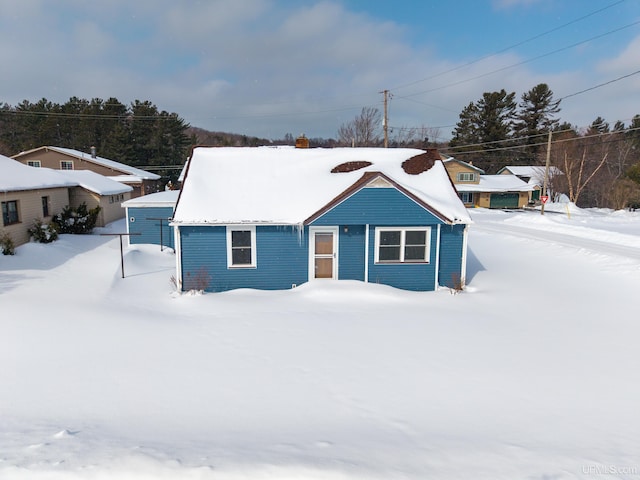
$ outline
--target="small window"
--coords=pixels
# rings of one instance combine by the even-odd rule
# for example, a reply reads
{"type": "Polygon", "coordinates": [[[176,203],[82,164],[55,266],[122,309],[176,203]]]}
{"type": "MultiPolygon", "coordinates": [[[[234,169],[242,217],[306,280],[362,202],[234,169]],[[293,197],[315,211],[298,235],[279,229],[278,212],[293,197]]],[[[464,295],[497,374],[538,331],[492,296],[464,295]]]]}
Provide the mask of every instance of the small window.
{"type": "Polygon", "coordinates": [[[6,226],[19,223],[18,205],[18,201],[13,200],[11,201],[6,201],[1,203],[2,211],[3,224],[6,226]]]}
{"type": "Polygon", "coordinates": [[[467,172],[461,172],[457,174],[457,181],[462,182],[471,182],[476,181],[476,175],[475,173],[467,172]]]}
{"type": "Polygon", "coordinates": [[[375,259],[375,263],[429,263],[430,227],[405,227],[401,228],[395,227],[377,227],[375,231],[376,242],[375,259]]]}
{"type": "Polygon", "coordinates": [[[243,227],[227,227],[227,259],[229,268],[244,268],[256,266],[256,238],[255,227],[243,227]]]}
{"type": "Polygon", "coordinates": [[[27,165],[33,167],[39,168],[41,167],[41,163],[40,160],[29,160],[28,162],[27,160],[27,165]]]}
{"type": "Polygon", "coordinates": [[[60,169],[63,170],[74,170],[73,161],[66,161],[62,160],[64,161],[60,161],[60,169]]]}
{"type": "Polygon", "coordinates": [[[41,196],[42,208],[43,218],[48,217],[49,217],[49,197],[47,196],[43,196],[42,198],[41,196]]]}
{"type": "Polygon", "coordinates": [[[473,204],[473,193],[471,192],[460,192],[459,195],[460,198],[464,204],[473,204]]]}

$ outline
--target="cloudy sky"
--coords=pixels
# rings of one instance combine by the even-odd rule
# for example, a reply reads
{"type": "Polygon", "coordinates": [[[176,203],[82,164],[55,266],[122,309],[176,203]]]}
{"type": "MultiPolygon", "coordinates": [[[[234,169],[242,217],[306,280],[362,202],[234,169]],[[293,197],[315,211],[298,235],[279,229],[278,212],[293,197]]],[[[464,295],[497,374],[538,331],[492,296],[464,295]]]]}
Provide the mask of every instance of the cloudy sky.
{"type": "Polygon", "coordinates": [[[640,110],[640,0],[453,0],[448,2],[425,0],[111,0],[93,3],[85,0],[0,0],[0,50],[1,78],[0,101],[14,106],[23,100],[36,101],[43,97],[61,104],[73,96],[90,99],[115,97],[127,104],[135,100],[150,100],[162,110],[175,112],[195,127],[278,139],[287,134],[334,138],[340,125],[353,119],[365,107],[383,108],[383,90],[390,90],[389,125],[394,133],[413,127],[436,128],[442,140],[449,137],[463,107],[481,98],[483,93],[503,89],[516,92],[517,98],[540,82],[548,83],[556,98],[562,98],[560,119],[584,127],[600,115],[612,124],[619,119],[627,124],[640,110]]]}

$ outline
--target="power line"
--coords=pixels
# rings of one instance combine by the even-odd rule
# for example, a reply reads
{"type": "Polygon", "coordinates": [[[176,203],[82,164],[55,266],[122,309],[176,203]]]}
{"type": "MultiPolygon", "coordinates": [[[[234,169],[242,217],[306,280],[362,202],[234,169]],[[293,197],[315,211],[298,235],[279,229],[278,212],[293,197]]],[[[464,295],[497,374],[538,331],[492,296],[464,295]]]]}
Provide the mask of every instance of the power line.
{"type": "Polygon", "coordinates": [[[398,98],[406,98],[433,92],[455,86],[492,75],[519,66],[529,63],[534,61],[584,44],[604,37],[634,26],[640,24],[640,20],[589,38],[573,44],[524,60],[495,70],[462,80],[419,92],[398,96],[398,98]]]}
{"type": "Polygon", "coordinates": [[[501,49],[495,52],[481,57],[461,65],[425,78],[401,85],[394,88],[391,90],[396,90],[408,87],[429,80],[445,75],[480,62],[481,61],[490,58],[507,51],[531,42],[552,33],[602,12],[603,11],[625,2],[627,0],[619,0],[599,9],[582,16],[559,26],[546,31],[507,47],[501,49]]]}

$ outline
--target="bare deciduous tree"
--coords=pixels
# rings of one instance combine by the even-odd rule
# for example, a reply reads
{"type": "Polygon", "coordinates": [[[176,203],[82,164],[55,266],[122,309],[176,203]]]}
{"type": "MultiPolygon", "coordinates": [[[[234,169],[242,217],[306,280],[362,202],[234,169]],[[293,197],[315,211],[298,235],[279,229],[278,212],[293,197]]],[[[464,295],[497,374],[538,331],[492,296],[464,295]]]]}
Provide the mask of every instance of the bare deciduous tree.
{"type": "Polygon", "coordinates": [[[351,121],[342,125],[338,131],[338,142],[343,145],[362,146],[376,146],[380,144],[381,114],[377,108],[371,107],[363,107],[361,113],[351,121]]]}

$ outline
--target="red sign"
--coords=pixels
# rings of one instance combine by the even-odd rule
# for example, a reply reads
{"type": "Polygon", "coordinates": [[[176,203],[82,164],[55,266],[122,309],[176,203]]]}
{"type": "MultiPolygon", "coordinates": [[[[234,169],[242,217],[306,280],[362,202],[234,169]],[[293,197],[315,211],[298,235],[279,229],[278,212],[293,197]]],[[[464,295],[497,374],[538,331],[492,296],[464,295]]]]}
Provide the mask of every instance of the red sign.
{"type": "Polygon", "coordinates": [[[542,204],[546,204],[549,198],[549,197],[550,196],[544,195],[540,197],[540,201],[541,199],[542,204]]]}

